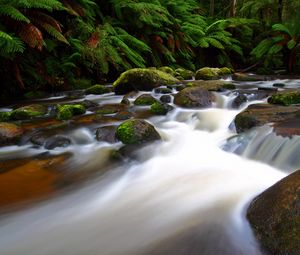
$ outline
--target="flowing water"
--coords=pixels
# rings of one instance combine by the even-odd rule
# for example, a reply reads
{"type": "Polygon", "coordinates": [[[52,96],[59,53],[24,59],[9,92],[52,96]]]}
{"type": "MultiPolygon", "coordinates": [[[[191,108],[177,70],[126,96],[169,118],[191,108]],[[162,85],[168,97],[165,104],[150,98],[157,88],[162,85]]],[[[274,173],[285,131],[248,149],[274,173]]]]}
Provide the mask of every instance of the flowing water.
{"type": "MultiPolygon", "coordinates": [[[[28,209],[2,216],[0,220],[0,255],[133,255],[137,254],[176,255],[187,255],[200,254],[206,255],[231,254],[257,255],[262,254],[245,217],[246,208],[252,198],[300,166],[299,160],[296,156],[300,149],[299,141],[295,138],[276,138],[268,127],[257,129],[244,135],[236,136],[232,122],[234,118],[242,109],[234,110],[229,107],[233,94],[219,94],[217,102],[212,108],[199,110],[188,110],[177,108],[166,116],[149,118],[164,140],[140,149],[135,160],[130,160],[85,184],[85,185],[66,194],[46,201],[28,209]]],[[[91,131],[86,128],[78,128],[69,135],[75,141],[73,146],[51,151],[58,154],[68,151],[74,155],[68,159],[67,166],[78,170],[100,168],[106,159],[108,150],[121,147],[120,143],[111,144],[95,142],[91,131]]],[[[13,146],[0,149],[0,158],[19,157],[41,153],[44,149],[35,149],[26,145],[19,147],[13,146]]],[[[109,102],[120,101],[120,97],[110,96],[106,98],[109,102]]],[[[95,100],[102,101],[99,96],[95,100]]]]}

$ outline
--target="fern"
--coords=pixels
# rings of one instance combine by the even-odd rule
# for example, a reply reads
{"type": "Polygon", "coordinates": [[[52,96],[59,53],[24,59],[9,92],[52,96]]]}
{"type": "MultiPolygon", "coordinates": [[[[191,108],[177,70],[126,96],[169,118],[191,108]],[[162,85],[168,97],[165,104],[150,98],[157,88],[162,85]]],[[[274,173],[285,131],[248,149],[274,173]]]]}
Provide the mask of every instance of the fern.
{"type": "Polygon", "coordinates": [[[0,16],[7,16],[17,21],[22,21],[28,23],[30,23],[30,21],[23,13],[13,6],[11,5],[0,4],[0,16]]]}

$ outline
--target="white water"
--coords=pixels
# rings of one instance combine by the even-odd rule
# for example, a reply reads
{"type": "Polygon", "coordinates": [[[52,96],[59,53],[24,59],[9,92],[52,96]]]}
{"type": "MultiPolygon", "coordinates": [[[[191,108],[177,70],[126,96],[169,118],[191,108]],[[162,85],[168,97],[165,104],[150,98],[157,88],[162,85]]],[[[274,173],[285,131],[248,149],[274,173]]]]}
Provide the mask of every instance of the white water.
{"type": "MultiPolygon", "coordinates": [[[[0,222],[0,255],[89,255],[177,254],[184,255],[198,254],[209,255],[234,254],[256,255],[261,254],[245,218],[245,208],[254,196],[285,176],[283,172],[268,165],[247,159],[220,149],[220,145],[233,134],[228,128],[238,111],[219,108],[213,108],[202,110],[175,110],[166,117],[157,117],[152,119],[164,140],[139,151],[141,161],[127,164],[121,168],[113,169],[99,179],[95,179],[85,187],[66,196],[46,202],[38,207],[4,218],[0,222]]],[[[89,162],[96,168],[97,158],[101,158],[101,151],[107,144],[90,143],[71,148],[78,152],[71,163],[83,166],[89,162]]],[[[226,106],[226,97],[220,97],[217,104],[218,107],[226,106]]],[[[90,136],[86,133],[84,143],[89,142],[90,136]]],[[[78,139],[78,132],[72,135],[78,139]]]]}

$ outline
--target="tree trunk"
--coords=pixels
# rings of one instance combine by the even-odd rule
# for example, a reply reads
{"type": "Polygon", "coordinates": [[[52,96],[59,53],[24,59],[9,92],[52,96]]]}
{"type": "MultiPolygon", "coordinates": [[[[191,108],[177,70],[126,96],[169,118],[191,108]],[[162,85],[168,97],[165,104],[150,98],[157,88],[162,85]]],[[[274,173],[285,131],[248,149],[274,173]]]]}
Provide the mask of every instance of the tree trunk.
{"type": "Polygon", "coordinates": [[[278,22],[281,23],[282,23],[283,9],[283,0],[278,0],[278,22]]]}
{"type": "Polygon", "coordinates": [[[214,16],[215,4],[214,0],[210,0],[210,16],[214,16]]]}
{"type": "Polygon", "coordinates": [[[230,13],[230,17],[235,17],[236,15],[236,10],[237,0],[232,0],[231,5],[230,13]]]}

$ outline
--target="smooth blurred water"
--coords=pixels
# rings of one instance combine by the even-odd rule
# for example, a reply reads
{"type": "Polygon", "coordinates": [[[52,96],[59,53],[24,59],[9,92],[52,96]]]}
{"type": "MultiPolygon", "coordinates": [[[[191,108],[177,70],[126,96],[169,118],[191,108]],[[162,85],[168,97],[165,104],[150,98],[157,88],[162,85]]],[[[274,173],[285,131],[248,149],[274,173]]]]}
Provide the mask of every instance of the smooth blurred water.
{"type": "MultiPolygon", "coordinates": [[[[220,95],[213,108],[198,110],[189,110],[177,108],[164,117],[154,117],[149,120],[155,125],[164,140],[138,150],[139,160],[129,161],[122,166],[109,171],[103,176],[96,178],[84,187],[60,198],[53,199],[31,209],[3,217],[0,221],[0,255],[94,255],[175,254],[186,255],[198,254],[209,255],[236,254],[255,255],[262,254],[253,236],[245,217],[245,208],[252,198],[286,175],[281,169],[285,170],[285,162],[290,160],[282,155],[292,153],[283,147],[281,155],[275,148],[285,146],[286,141],[275,141],[273,136],[271,144],[253,146],[259,135],[266,139],[270,134],[269,130],[257,130],[255,134],[250,134],[244,144],[233,140],[234,130],[229,128],[234,118],[241,110],[228,109],[233,97],[229,95],[220,95]],[[274,161],[277,168],[246,157],[258,159],[267,162],[274,161]],[[232,153],[238,151],[238,147],[242,156],[232,153]],[[275,149],[270,154],[270,147],[275,149]]],[[[108,149],[120,147],[120,143],[112,144],[94,142],[89,129],[80,128],[69,135],[74,142],[73,146],[51,152],[56,153],[71,151],[74,155],[67,163],[74,168],[100,168],[108,149]]],[[[24,146],[15,151],[32,153],[24,146]]],[[[8,152],[4,149],[0,149],[0,158],[8,152]]],[[[106,99],[111,103],[115,100],[106,99]]]]}

